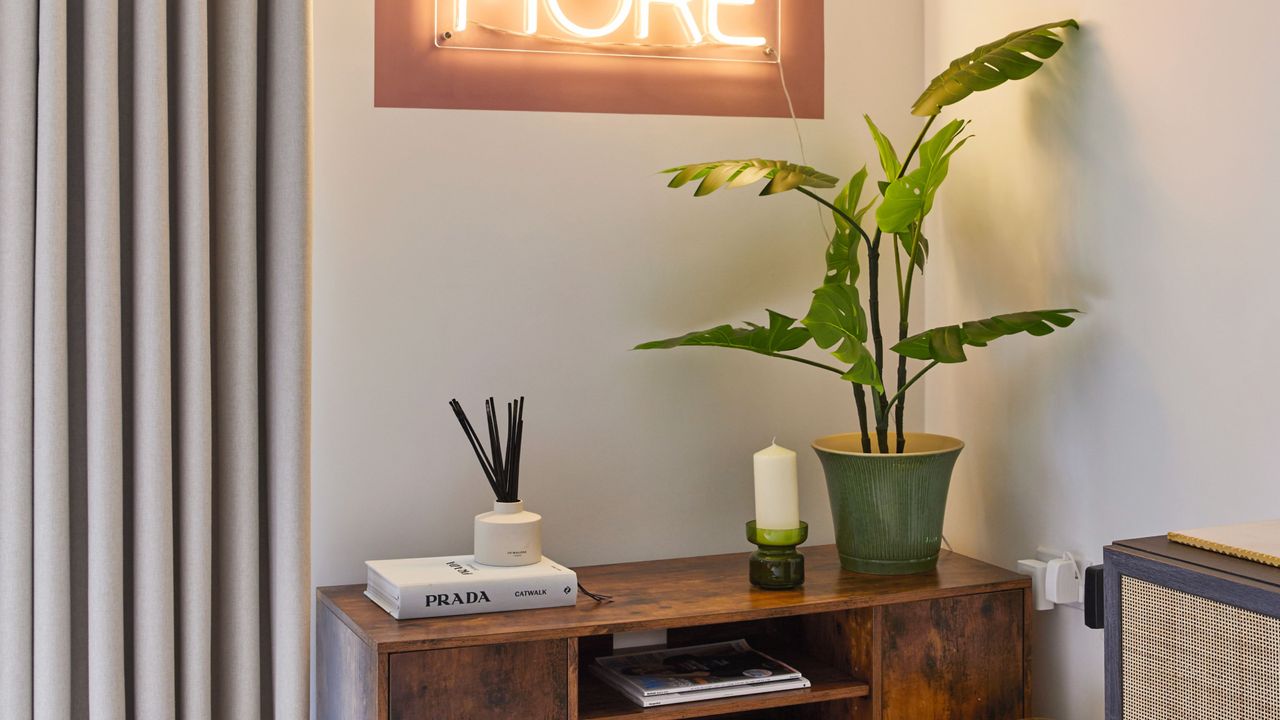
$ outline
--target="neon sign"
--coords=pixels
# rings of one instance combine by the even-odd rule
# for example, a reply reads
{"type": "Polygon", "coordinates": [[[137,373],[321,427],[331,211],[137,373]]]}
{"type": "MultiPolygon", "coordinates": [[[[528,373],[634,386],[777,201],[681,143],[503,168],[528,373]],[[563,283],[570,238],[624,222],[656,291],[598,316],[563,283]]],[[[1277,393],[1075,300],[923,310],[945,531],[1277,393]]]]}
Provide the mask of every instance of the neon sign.
{"type": "Polygon", "coordinates": [[[489,50],[515,52],[573,54],[776,63],[781,53],[781,0],[435,0],[436,46],[445,49],[489,50]]]}

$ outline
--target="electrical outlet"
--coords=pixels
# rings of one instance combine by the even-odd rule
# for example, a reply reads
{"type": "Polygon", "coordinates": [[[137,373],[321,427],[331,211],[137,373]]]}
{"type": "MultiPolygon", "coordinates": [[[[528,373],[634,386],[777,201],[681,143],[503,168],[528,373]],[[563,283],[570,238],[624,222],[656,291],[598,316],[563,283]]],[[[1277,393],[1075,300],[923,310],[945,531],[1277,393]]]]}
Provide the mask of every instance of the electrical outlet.
{"type": "Polygon", "coordinates": [[[1056,605],[1047,598],[1045,585],[1046,575],[1046,563],[1037,559],[1024,559],[1018,561],[1017,572],[1029,576],[1032,580],[1032,587],[1033,603],[1036,610],[1051,610],[1056,605]]]}

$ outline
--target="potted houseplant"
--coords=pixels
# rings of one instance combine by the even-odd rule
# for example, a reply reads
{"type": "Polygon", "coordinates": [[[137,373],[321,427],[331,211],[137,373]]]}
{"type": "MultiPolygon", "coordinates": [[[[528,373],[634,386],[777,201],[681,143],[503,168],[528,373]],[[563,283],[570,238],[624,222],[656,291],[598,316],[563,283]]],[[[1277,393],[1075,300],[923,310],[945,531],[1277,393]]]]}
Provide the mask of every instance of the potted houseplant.
{"type": "Polygon", "coordinates": [[[887,574],[923,572],[936,566],[951,471],[963,444],[953,437],[904,431],[905,398],[912,385],[936,366],[966,361],[966,347],[984,347],[991,341],[1014,334],[1046,335],[1073,322],[1074,308],[1016,312],[910,334],[908,318],[915,277],[928,261],[929,244],[921,229],[955,152],[965,144],[966,120],[953,120],[929,134],[942,109],[976,92],[1031,75],[1064,44],[1059,34],[1079,26],[1070,19],[1017,31],[955,60],[930,83],[911,110],[924,119],[922,128],[904,157],[867,115],[866,122],[877,150],[884,178],[865,194],[868,173],[865,166],[844,183],[814,168],[785,161],[759,159],[706,162],[672,168],[672,189],[697,181],[696,196],[764,181],[762,197],[794,190],[831,210],[836,228],[825,249],[826,273],[801,321],[769,309],[766,324],[726,325],[639,345],[637,349],[713,346],[744,350],[808,365],[834,374],[851,384],[859,431],[820,438],[813,443],[825,470],[842,567],[854,571],[887,574]],[[885,240],[892,248],[899,311],[896,342],[886,349],[880,310],[880,263],[885,240]],[[812,340],[840,364],[834,365],[791,354],[812,340]],[[867,307],[864,311],[860,286],[865,266],[867,307]],[[838,188],[831,200],[814,190],[838,188]]]}

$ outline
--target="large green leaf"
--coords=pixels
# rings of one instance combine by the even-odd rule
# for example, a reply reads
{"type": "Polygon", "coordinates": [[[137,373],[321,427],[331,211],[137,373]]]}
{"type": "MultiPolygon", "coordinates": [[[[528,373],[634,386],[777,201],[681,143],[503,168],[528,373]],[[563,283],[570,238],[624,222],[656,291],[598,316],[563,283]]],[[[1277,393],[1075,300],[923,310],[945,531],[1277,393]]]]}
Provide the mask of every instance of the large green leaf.
{"type": "Polygon", "coordinates": [[[858,206],[867,176],[865,164],[859,171],[855,173],[841,189],[833,203],[840,212],[832,212],[837,228],[848,231],[853,228],[840,213],[853,217],[858,223],[860,219],[858,206]]]}
{"type": "Polygon", "coordinates": [[[1051,58],[1064,43],[1053,30],[1068,27],[1078,29],[1078,24],[1073,18],[1014,32],[996,41],[979,47],[968,54],[952,61],[946,70],[934,78],[913,106],[912,113],[919,116],[937,115],[943,107],[959,101],[974,92],[993,88],[1007,81],[1025,78],[1040,68],[1043,60],[1051,58]]]}
{"type": "Polygon", "coordinates": [[[808,342],[811,336],[808,328],[795,326],[796,319],[768,309],[769,323],[768,327],[747,322],[746,327],[736,328],[726,324],[706,330],[693,332],[677,337],[640,344],[634,349],[666,349],[693,346],[709,346],[742,349],[764,354],[769,354],[794,350],[808,342]]]}
{"type": "Polygon", "coordinates": [[[675,174],[667,187],[678,188],[694,180],[701,180],[694,194],[698,197],[707,195],[723,187],[742,187],[764,179],[769,180],[759,195],[775,194],[803,186],[822,188],[833,188],[839,179],[808,166],[797,165],[787,161],[754,158],[746,160],[724,160],[680,166],[660,171],[675,174]]]}
{"type": "Polygon", "coordinates": [[[884,393],[884,388],[880,374],[872,355],[864,344],[853,344],[849,351],[855,357],[849,370],[840,377],[849,382],[870,386],[878,393],[884,393]]]}
{"type": "Polygon", "coordinates": [[[865,346],[868,330],[866,316],[862,308],[856,287],[850,284],[825,284],[813,291],[814,296],[809,313],[801,322],[809,329],[816,343],[842,362],[853,366],[843,377],[849,381],[874,386],[879,393],[884,390],[871,354],[865,346]]]}
{"type": "Polygon", "coordinates": [[[929,246],[928,239],[922,235],[916,236],[914,226],[906,232],[895,234],[896,238],[901,245],[905,253],[922,272],[929,253],[929,246]]]}
{"type": "Polygon", "coordinates": [[[867,318],[861,307],[856,286],[842,284],[825,284],[815,290],[809,313],[801,322],[809,329],[818,345],[826,350],[847,339],[862,343],[867,339],[867,318]]]}
{"type": "Polygon", "coordinates": [[[951,155],[966,143],[967,137],[955,143],[957,135],[966,127],[967,121],[957,119],[948,123],[930,138],[921,144],[919,150],[919,167],[889,184],[882,201],[876,212],[877,225],[883,232],[899,234],[908,232],[912,226],[920,223],[932,208],[936,192],[947,176],[951,155]]]}
{"type": "MultiPolygon", "coordinates": [[[[826,251],[826,264],[827,270],[823,283],[855,283],[860,274],[857,252],[857,244],[859,237],[848,222],[839,213],[833,212],[836,229],[826,251]]],[[[865,165],[843,187],[833,203],[840,211],[849,215],[861,226],[863,217],[871,205],[857,208],[867,176],[865,165]]]]}
{"type": "Polygon", "coordinates": [[[869,116],[864,114],[864,118],[877,147],[879,157],[886,181],[891,181],[896,179],[901,169],[901,164],[894,148],[889,138],[882,133],[869,116]]]}
{"type": "Polygon", "coordinates": [[[831,284],[851,284],[856,282],[860,274],[860,266],[858,261],[857,250],[859,237],[851,231],[837,228],[826,250],[826,265],[827,269],[824,279],[824,283],[831,284]]]}
{"type": "Polygon", "coordinates": [[[985,347],[991,340],[1024,332],[1036,336],[1051,334],[1056,328],[1066,328],[1074,322],[1072,315],[1081,312],[1074,309],[1055,309],[1022,312],[1000,315],[985,319],[931,329],[907,338],[892,347],[892,351],[911,358],[936,361],[942,363],[957,363],[967,360],[963,346],[985,347]]]}

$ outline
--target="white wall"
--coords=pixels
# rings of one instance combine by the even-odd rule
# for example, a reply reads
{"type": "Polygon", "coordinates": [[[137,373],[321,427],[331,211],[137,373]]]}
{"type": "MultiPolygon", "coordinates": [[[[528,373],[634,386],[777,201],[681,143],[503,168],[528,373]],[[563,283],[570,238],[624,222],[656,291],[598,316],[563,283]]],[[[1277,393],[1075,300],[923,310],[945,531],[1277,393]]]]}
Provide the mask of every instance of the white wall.
{"type": "MultiPolygon", "coordinates": [[[[800,317],[821,277],[823,241],[814,205],[796,194],[760,200],[747,191],[696,199],[667,189],[655,170],[682,162],[737,156],[797,156],[791,120],[381,109],[372,107],[373,6],[368,2],[317,2],[315,10],[316,235],[314,252],[313,577],[317,585],[362,581],[364,559],[469,552],[472,518],[493,500],[446,402],[456,395],[475,415],[484,396],[528,396],[522,495],[530,508],[545,515],[545,551],[563,563],[586,564],[745,550],[742,523],[752,516],[751,454],[773,438],[801,452],[802,508],[818,544],[833,537],[821,471],[807,443],[820,434],[854,429],[849,386],[817,370],[742,353],[706,349],[630,352],[635,343],[730,321],[763,319],[766,305],[800,317]]],[[[811,163],[843,177],[874,156],[860,114],[868,111],[905,144],[912,135],[909,104],[921,87],[921,3],[830,0],[827,12],[827,118],[801,122],[811,163]]]]}
{"type": "MultiPolygon", "coordinates": [[[[1264,0],[1203,3],[930,0],[925,4],[926,75],[941,69],[950,59],[1014,29],[1074,15],[1085,27],[1039,75],[965,100],[952,114],[973,119],[974,139],[957,155],[934,222],[932,263],[927,278],[927,318],[931,326],[1027,308],[1077,306],[1089,312],[1076,326],[1050,337],[1009,339],[971,353],[971,363],[931,374],[927,394],[927,426],[966,438],[949,509],[947,534],[959,550],[1008,566],[1043,542],[1100,556],[1100,547],[1114,539],[1157,534],[1173,529],[1274,517],[1280,501],[1272,454],[1280,392],[1274,373],[1280,326],[1274,270],[1280,259],[1274,224],[1280,85],[1274,81],[1273,36],[1280,6],[1264,0]]],[[[1038,614],[1034,677],[1037,714],[1065,720],[1094,720],[1102,715],[1102,632],[1084,629],[1079,611],[1061,609],[1038,614]]]]}

